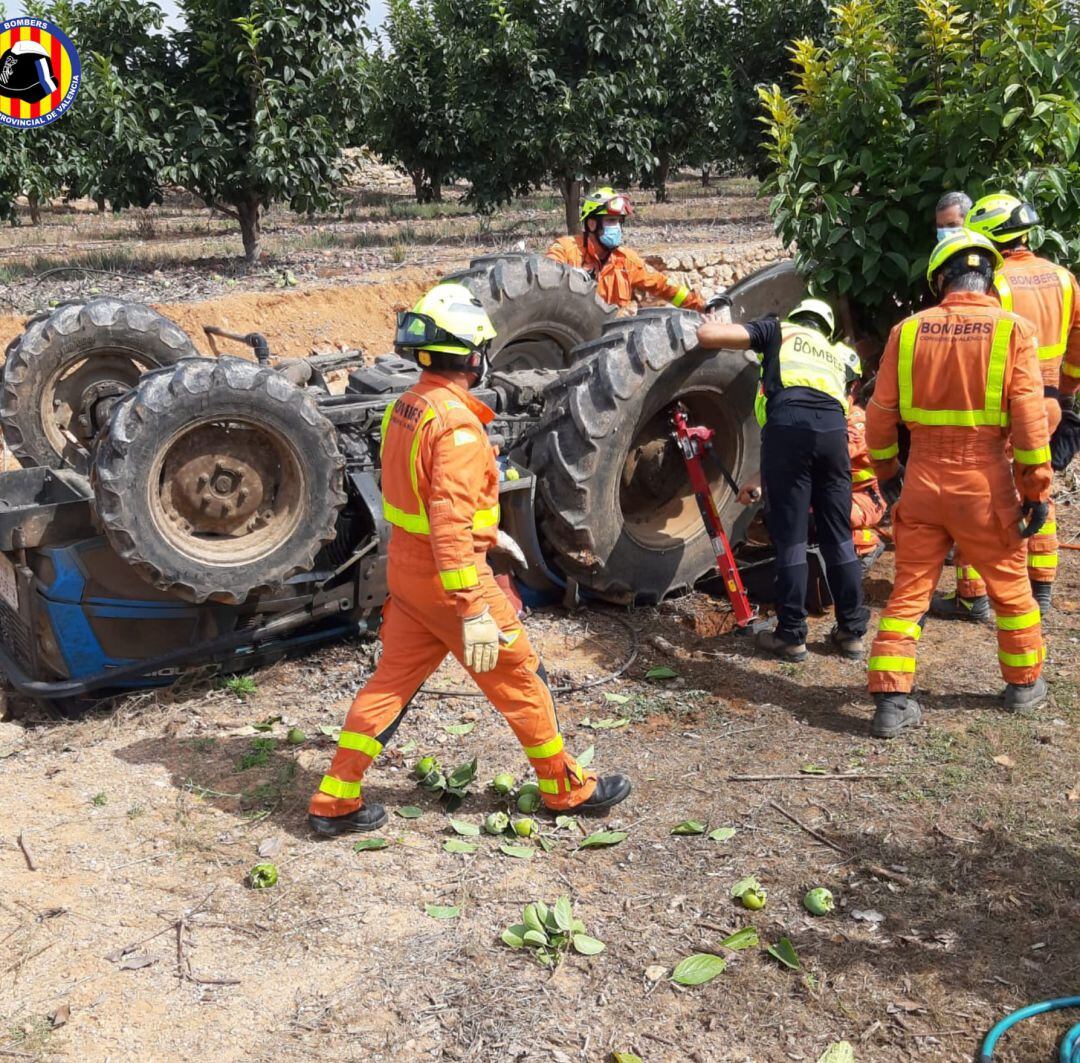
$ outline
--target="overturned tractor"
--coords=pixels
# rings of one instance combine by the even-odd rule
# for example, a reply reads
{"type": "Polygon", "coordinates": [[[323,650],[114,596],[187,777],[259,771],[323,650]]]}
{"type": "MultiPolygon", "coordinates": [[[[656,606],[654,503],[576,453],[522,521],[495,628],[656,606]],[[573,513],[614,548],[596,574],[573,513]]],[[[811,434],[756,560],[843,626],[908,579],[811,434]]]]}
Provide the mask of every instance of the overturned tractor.
{"type": "MultiPolygon", "coordinates": [[[[331,394],[323,374],[350,361],[349,356],[318,356],[273,366],[260,336],[249,337],[257,358],[201,357],[181,329],[144,305],[106,298],[66,304],[32,320],[7,350],[0,415],[7,444],[25,467],[0,478],[0,671],[24,694],[59,701],[167,682],[191,668],[237,668],[373,625],[386,596],[385,554],[388,537],[379,490],[379,431],[385,407],[418,378],[416,366],[389,355],[367,365],[357,352],[344,394],[331,394]]],[[[526,554],[515,575],[535,600],[577,594],[619,604],[654,603],[713,572],[714,558],[665,415],[676,400],[717,434],[710,479],[725,523],[737,542],[753,514],[736,503],[721,466],[740,482],[758,469],[758,430],[752,413],[757,371],[745,361],[696,351],[696,314],[664,309],[619,319],[582,273],[538,256],[498,255],[478,259],[456,277],[480,298],[498,330],[492,375],[477,395],[497,412],[491,431],[500,437],[502,524],[526,554]]],[[[756,273],[728,291],[736,320],[791,308],[803,287],[789,264],[756,273]]]]}

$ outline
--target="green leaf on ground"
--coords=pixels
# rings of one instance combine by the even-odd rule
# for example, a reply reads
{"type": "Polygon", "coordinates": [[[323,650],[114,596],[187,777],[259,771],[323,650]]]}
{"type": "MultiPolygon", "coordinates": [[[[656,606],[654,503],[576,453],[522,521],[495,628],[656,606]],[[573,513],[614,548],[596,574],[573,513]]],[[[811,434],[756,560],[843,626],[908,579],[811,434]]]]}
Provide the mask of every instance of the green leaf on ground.
{"type": "Polygon", "coordinates": [[[732,827],[722,827],[711,831],[708,835],[709,839],[719,842],[723,842],[728,840],[736,834],[736,829],[732,827]]]}
{"type": "Polygon", "coordinates": [[[425,913],[432,918],[442,920],[448,920],[457,918],[461,913],[461,906],[443,906],[425,903],[425,913]]]}
{"type": "Polygon", "coordinates": [[[595,754],[595,745],[590,745],[581,755],[576,758],[579,766],[586,769],[593,761],[595,754]]]}
{"type": "Polygon", "coordinates": [[[531,847],[504,843],[500,845],[500,850],[505,854],[514,858],[527,860],[532,858],[534,851],[531,847]]]}
{"type": "Polygon", "coordinates": [[[448,822],[456,834],[469,837],[480,835],[480,826],[468,822],[449,818],[448,822]]]}
{"type": "Polygon", "coordinates": [[[675,968],[670,978],[678,984],[690,986],[707,983],[725,970],[726,963],[724,959],[713,954],[697,953],[683,959],[675,968]]]}
{"type": "Polygon", "coordinates": [[[796,952],[790,940],[785,935],[774,945],[769,945],[766,951],[785,966],[793,970],[800,970],[800,962],[796,952]]]}
{"type": "Polygon", "coordinates": [[[320,725],[319,730],[323,735],[331,737],[335,739],[339,738],[341,729],[340,727],[327,725],[320,725]]]}
{"type": "Polygon", "coordinates": [[[597,730],[621,728],[629,724],[629,718],[619,718],[609,717],[593,721],[590,717],[586,717],[581,721],[580,726],[597,730]]]}
{"type": "Polygon", "coordinates": [[[476,852],[479,844],[467,842],[457,838],[451,838],[446,841],[443,846],[444,851],[459,854],[471,854],[476,852]]]}
{"type": "Polygon", "coordinates": [[[415,739],[410,739],[403,744],[403,745],[399,747],[399,751],[404,755],[412,753],[417,747],[417,743],[415,739]]]}
{"type": "Polygon", "coordinates": [[[613,1051],[611,1054],[611,1063],[644,1063],[640,1056],[632,1052],[613,1051]]]}
{"type": "Polygon", "coordinates": [[[670,833],[673,835],[699,835],[705,833],[706,825],[697,820],[685,820],[673,827],[670,833]]]}
{"type": "Polygon", "coordinates": [[[462,723],[445,725],[444,729],[448,734],[455,735],[464,735],[470,733],[475,727],[475,722],[462,723]]]}
{"type": "Polygon", "coordinates": [[[853,1046],[847,1041],[833,1042],[826,1048],[822,1055],[818,1058],[817,1063],[856,1063],[853,1046]]]}
{"type": "Polygon", "coordinates": [[[658,666],[649,670],[646,674],[646,679],[661,679],[663,680],[677,678],[679,673],[667,666],[658,666]]]}
{"type": "Polygon", "coordinates": [[[396,814],[402,818],[409,819],[416,819],[422,817],[423,810],[417,806],[408,805],[398,808],[396,814]]]}
{"type": "Polygon", "coordinates": [[[388,840],[384,838],[377,837],[361,839],[353,845],[353,850],[357,852],[379,850],[387,848],[389,844],[388,840]]]}
{"type": "Polygon", "coordinates": [[[610,692],[605,692],[604,696],[607,701],[619,704],[625,704],[627,703],[632,699],[627,695],[610,692]]]}
{"type": "Polygon", "coordinates": [[[575,817],[567,815],[558,815],[555,819],[555,828],[562,829],[572,830],[578,827],[578,822],[575,817]]]}
{"type": "Polygon", "coordinates": [[[604,943],[588,935],[581,933],[573,934],[572,941],[574,949],[580,954],[589,956],[596,955],[603,951],[606,947],[604,943]]]}
{"type": "Polygon", "coordinates": [[[515,924],[504,930],[501,936],[502,941],[513,948],[521,948],[524,944],[524,935],[528,929],[522,924],[515,924]]]}
{"type": "Polygon", "coordinates": [[[731,888],[730,895],[734,898],[738,899],[744,894],[752,891],[757,892],[761,892],[761,886],[755,876],[747,876],[734,884],[731,888]]]}
{"type": "Polygon", "coordinates": [[[554,918],[556,925],[560,930],[569,931],[572,929],[574,919],[570,899],[564,895],[558,898],[553,910],[554,918]]]}
{"type": "Polygon", "coordinates": [[[799,772],[804,774],[823,775],[828,774],[828,769],[818,765],[809,763],[800,766],[799,772]]]}
{"type": "Polygon", "coordinates": [[[731,934],[721,942],[721,947],[735,951],[759,946],[759,936],[757,930],[752,925],[741,929],[731,934]]]}
{"type": "Polygon", "coordinates": [[[538,843],[545,852],[550,853],[555,847],[554,842],[542,835],[537,835],[536,839],[538,843]]]}
{"type": "Polygon", "coordinates": [[[579,844],[579,849],[598,847],[610,847],[621,843],[627,836],[626,831],[600,831],[592,834],[583,839],[579,844]]]}
{"type": "Polygon", "coordinates": [[[448,788],[452,790],[459,790],[464,788],[475,779],[477,771],[477,760],[474,756],[472,761],[459,765],[452,770],[447,779],[448,788]]]}

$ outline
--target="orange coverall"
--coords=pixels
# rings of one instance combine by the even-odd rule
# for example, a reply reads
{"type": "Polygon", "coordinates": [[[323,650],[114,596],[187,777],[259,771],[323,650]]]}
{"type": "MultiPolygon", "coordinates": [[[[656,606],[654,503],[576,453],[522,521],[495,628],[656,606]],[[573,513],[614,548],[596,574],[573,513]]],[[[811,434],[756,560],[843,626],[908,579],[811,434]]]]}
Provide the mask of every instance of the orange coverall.
{"type": "Polygon", "coordinates": [[[397,399],[383,420],[382,481],[384,512],[392,526],[388,565],[389,594],[381,631],[383,653],[372,677],[357,695],[346,717],[336,754],[308,809],[316,816],[342,816],[362,806],[361,779],[394,732],[413,696],[449,653],[463,660],[462,618],[477,616],[487,608],[508,641],[500,646],[495,668],[472,677],[511,726],[535,769],[544,804],[563,810],[587,800],[596,788],[596,775],[584,772],[564,748],[553,701],[539,660],[510,603],[496,584],[485,553],[496,540],[498,521],[498,469],[484,426],[494,417],[491,410],[445,378],[430,370],[423,372],[417,385],[397,399]]]}
{"type": "Polygon", "coordinates": [[[595,250],[592,237],[586,247],[585,236],[580,235],[560,237],[548,250],[547,256],[574,267],[585,268],[597,279],[597,293],[602,300],[616,306],[625,307],[632,303],[634,291],[642,291],[681,307],[699,312],[704,310],[705,301],[701,294],[683,286],[672,284],[664,274],[647,265],[640,255],[628,248],[619,247],[612,250],[605,261],[601,261],[595,250]]]}
{"type": "MultiPolygon", "coordinates": [[[[1080,386],[1080,286],[1068,270],[1036,255],[1026,248],[1004,251],[1005,263],[994,279],[1002,307],[1019,315],[1035,325],[1040,369],[1046,396],[1045,403],[1051,436],[1061,422],[1061,409],[1056,397],[1059,390],[1066,395],[1080,386]],[[1067,385],[1071,372],[1075,373],[1073,387],[1067,385]]],[[[1051,499],[1048,518],[1041,530],[1027,541],[1029,578],[1036,582],[1053,582],[1058,564],[1058,544],[1055,509],[1051,499]]],[[[958,553],[955,559],[958,595],[970,598],[987,593],[979,572],[958,553]]]]}
{"type": "Polygon", "coordinates": [[[860,556],[868,555],[876,549],[882,540],[875,529],[887,512],[887,505],[880,493],[878,482],[867,447],[865,433],[866,411],[852,400],[847,417],[847,433],[852,472],[852,496],[851,525],[856,553],[860,556]]]}
{"type": "Polygon", "coordinates": [[[902,420],[910,429],[911,445],[902,495],[893,512],[897,575],[868,660],[870,692],[910,692],[914,684],[916,647],[942,564],[953,540],[983,575],[996,615],[1000,667],[1006,683],[1031,684],[1040,674],[1044,657],[1040,618],[1026,571],[1026,550],[1019,532],[1021,509],[1013,476],[1025,500],[1046,501],[1050,490],[1049,439],[1033,325],[1002,310],[995,296],[959,291],[946,296],[939,306],[916,314],[893,329],[885,349],[867,417],[867,442],[880,480],[892,478],[898,470],[897,425],[902,420]],[[1006,447],[1011,439],[1015,467],[1011,467],[1006,447]]]}

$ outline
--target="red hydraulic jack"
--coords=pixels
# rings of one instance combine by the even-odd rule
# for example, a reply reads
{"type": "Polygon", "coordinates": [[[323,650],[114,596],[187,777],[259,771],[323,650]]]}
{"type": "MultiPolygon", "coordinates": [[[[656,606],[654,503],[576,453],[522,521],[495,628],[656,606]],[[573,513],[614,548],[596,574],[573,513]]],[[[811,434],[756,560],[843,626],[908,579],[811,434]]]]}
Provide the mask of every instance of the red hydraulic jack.
{"type": "MultiPolygon", "coordinates": [[[[670,411],[674,437],[683,456],[691,486],[714,550],[719,571],[738,626],[741,631],[753,632],[763,624],[755,607],[751,605],[720,518],[704,468],[704,454],[713,451],[714,430],[703,426],[689,426],[688,411],[682,403],[675,403],[670,411]]],[[[731,489],[738,495],[739,488],[730,473],[721,465],[720,470],[731,489]]]]}

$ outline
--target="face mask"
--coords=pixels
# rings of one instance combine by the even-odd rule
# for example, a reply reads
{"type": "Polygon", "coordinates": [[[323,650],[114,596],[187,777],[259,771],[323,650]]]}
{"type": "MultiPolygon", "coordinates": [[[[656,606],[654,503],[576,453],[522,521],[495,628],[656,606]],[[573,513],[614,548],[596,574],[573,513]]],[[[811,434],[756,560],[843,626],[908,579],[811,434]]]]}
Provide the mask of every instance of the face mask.
{"type": "Polygon", "coordinates": [[[602,228],[598,236],[599,242],[605,247],[609,249],[614,249],[621,245],[622,241],[622,235],[621,224],[607,225],[602,228]]]}
{"type": "Polygon", "coordinates": [[[938,227],[936,231],[937,233],[937,239],[939,243],[951,236],[961,231],[961,227],[938,227]]]}

